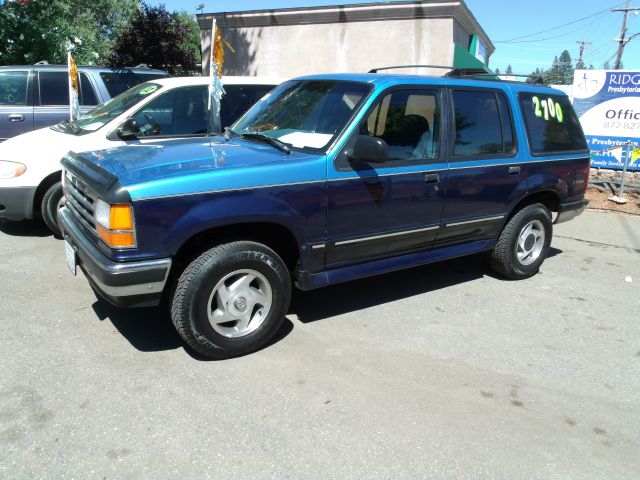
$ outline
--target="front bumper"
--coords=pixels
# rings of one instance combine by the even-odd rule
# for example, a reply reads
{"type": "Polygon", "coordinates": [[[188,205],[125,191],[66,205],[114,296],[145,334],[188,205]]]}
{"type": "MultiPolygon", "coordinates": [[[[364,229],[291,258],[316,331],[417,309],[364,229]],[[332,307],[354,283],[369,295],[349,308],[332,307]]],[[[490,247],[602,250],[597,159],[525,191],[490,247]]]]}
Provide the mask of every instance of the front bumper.
{"type": "Polygon", "coordinates": [[[65,239],[73,248],[76,254],[78,264],[95,290],[108,301],[114,305],[121,307],[141,307],[158,305],[165,287],[171,266],[171,259],[162,259],[133,262],[114,262],[102,253],[84,234],[75,223],[71,214],[67,208],[63,207],[59,212],[59,218],[65,239]]]}
{"type": "Polygon", "coordinates": [[[37,187],[12,187],[10,188],[0,187],[0,218],[4,218],[12,220],[20,220],[33,218],[33,203],[37,187]]]}
{"type": "Polygon", "coordinates": [[[580,200],[577,201],[560,204],[558,210],[558,214],[554,223],[556,224],[568,221],[583,213],[586,208],[588,204],[588,200],[580,200]]]}

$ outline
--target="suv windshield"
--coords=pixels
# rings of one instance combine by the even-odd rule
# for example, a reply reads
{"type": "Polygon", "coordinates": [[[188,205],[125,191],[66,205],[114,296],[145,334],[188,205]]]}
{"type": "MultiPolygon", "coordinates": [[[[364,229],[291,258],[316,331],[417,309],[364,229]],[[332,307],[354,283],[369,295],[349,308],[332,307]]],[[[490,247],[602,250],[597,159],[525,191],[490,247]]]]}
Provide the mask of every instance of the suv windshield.
{"type": "Polygon", "coordinates": [[[143,73],[141,72],[135,72],[124,69],[124,70],[105,72],[101,72],[100,76],[104,83],[111,97],[114,97],[126,91],[132,87],[144,82],[148,82],[160,78],[166,78],[167,74],[156,72],[143,73]]]}
{"type": "Polygon", "coordinates": [[[240,135],[257,133],[271,137],[294,148],[309,148],[323,151],[343,129],[371,90],[370,86],[366,84],[346,81],[318,80],[293,80],[282,84],[256,104],[232,127],[232,132],[240,135]]]}
{"type": "Polygon", "coordinates": [[[85,115],[70,123],[67,122],[51,127],[59,130],[66,125],[72,128],[68,129],[64,129],[65,133],[75,133],[73,134],[92,132],[97,130],[156,91],[162,88],[160,84],[154,83],[145,83],[134,87],[101,105],[89,111],[85,115]]]}

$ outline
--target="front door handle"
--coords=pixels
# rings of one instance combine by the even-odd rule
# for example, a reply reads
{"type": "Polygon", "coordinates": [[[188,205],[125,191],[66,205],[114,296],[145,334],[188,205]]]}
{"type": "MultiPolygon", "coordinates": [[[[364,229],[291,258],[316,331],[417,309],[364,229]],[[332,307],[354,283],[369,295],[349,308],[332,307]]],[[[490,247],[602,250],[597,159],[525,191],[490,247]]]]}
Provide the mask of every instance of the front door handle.
{"type": "Polygon", "coordinates": [[[439,174],[437,173],[427,173],[429,174],[425,174],[425,182],[428,183],[438,183],[439,181],[439,174]]]}
{"type": "Polygon", "coordinates": [[[25,118],[24,115],[20,114],[12,114],[8,115],[9,122],[20,122],[24,121],[25,118]]]}
{"type": "Polygon", "coordinates": [[[510,168],[509,166],[508,172],[510,175],[514,175],[519,174],[521,170],[520,167],[521,166],[511,166],[510,168]]]}

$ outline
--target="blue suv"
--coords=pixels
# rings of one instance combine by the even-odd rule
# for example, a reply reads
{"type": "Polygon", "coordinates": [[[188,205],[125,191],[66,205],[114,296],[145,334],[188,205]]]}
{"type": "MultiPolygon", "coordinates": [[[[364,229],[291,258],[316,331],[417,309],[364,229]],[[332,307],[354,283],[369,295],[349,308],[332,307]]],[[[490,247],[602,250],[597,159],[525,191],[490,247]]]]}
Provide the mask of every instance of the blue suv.
{"type": "Polygon", "coordinates": [[[260,101],[221,136],[118,148],[66,156],[62,163],[66,206],[60,211],[68,264],[74,273],[79,265],[94,288],[106,299],[119,306],[154,305],[165,299],[177,331],[191,348],[214,359],[235,356],[260,348],[278,331],[288,308],[292,285],[303,290],[489,250],[492,268],[509,279],[523,279],[535,274],[549,252],[553,222],[567,221],[583,211],[590,163],[586,140],[566,94],[550,88],[519,83],[462,78],[367,74],[309,76],[285,82],[260,101]]]}

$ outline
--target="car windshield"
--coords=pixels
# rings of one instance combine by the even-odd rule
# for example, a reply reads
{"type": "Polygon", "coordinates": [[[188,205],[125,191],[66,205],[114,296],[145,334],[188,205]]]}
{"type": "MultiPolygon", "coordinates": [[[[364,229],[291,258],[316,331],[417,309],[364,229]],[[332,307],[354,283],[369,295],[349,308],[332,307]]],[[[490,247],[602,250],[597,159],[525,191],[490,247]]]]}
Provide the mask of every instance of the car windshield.
{"type": "Polygon", "coordinates": [[[274,138],[291,147],[319,150],[325,150],[346,125],[372,88],[367,84],[345,81],[319,80],[292,80],[284,83],[265,96],[231,127],[232,132],[239,135],[247,135],[255,137],[257,134],[274,138]]]}
{"type": "Polygon", "coordinates": [[[103,126],[153,93],[160,89],[162,85],[155,83],[145,83],[136,86],[130,89],[105,103],[91,110],[70,124],[73,129],[73,133],[96,131],[103,126]]]}

